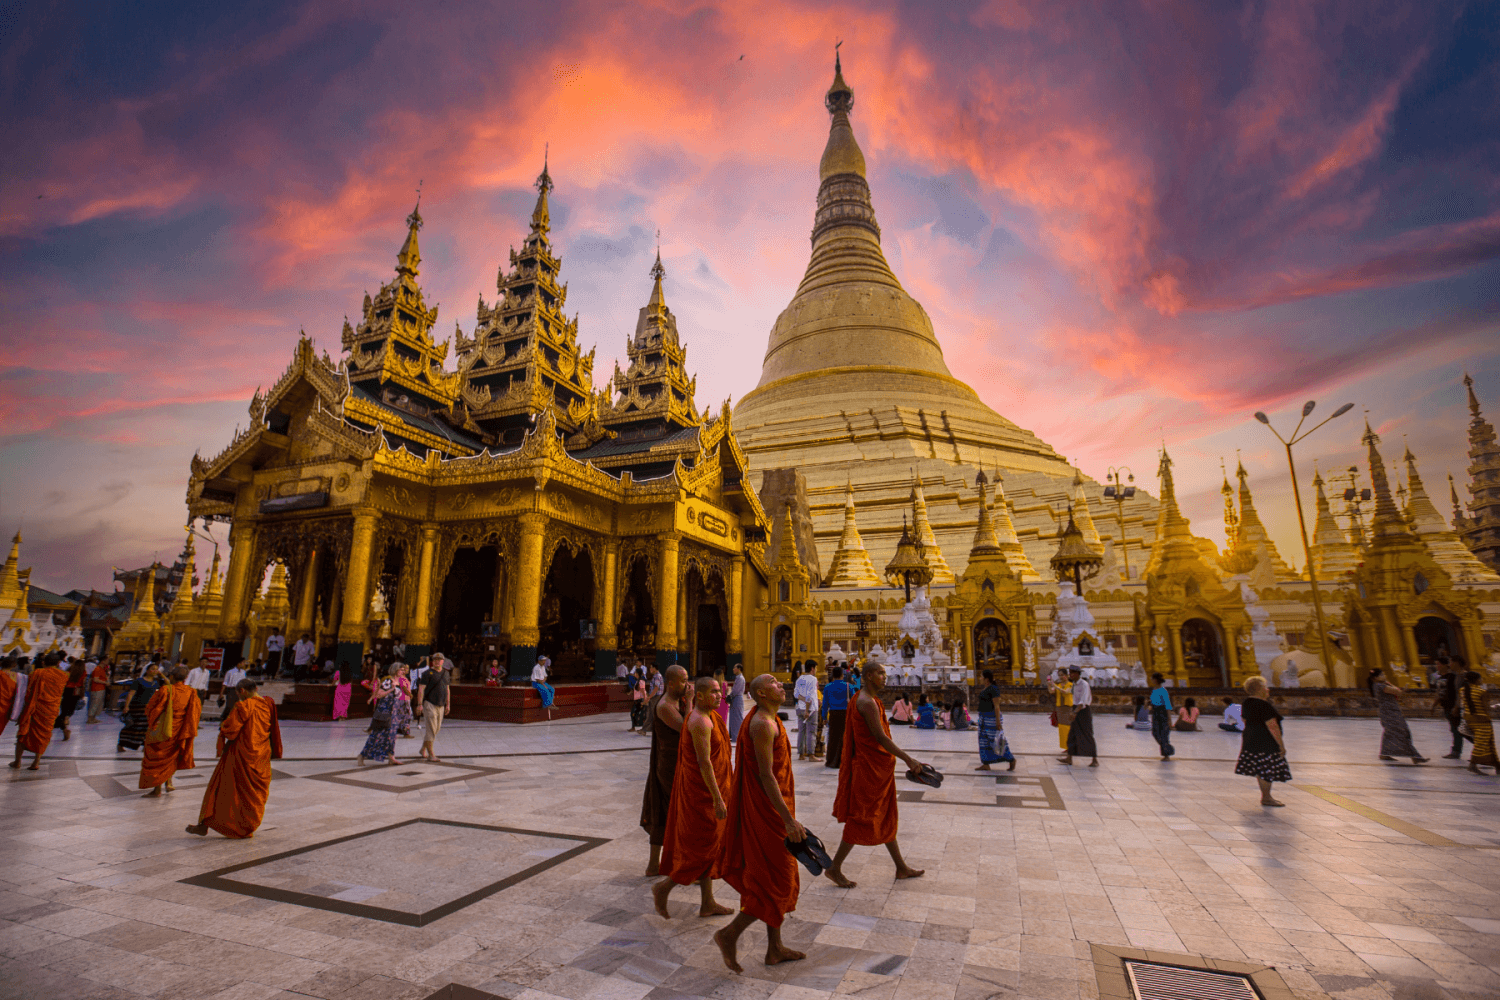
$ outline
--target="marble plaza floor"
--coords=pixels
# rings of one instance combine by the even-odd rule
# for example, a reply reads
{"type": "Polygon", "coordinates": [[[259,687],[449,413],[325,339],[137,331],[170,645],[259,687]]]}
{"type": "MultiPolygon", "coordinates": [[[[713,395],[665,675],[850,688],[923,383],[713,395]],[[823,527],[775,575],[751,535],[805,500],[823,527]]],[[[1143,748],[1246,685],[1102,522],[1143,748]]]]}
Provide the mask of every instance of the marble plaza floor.
{"type": "MultiPolygon", "coordinates": [[[[1296,997],[1423,1000],[1500,997],[1500,778],[1475,776],[1446,760],[1447,726],[1430,719],[1411,720],[1418,746],[1435,759],[1424,767],[1378,762],[1376,720],[1295,718],[1286,724],[1294,779],[1283,809],[1261,809],[1253,781],[1231,774],[1239,737],[1214,731],[1174,736],[1180,759],[1159,764],[1150,734],[1125,730],[1123,717],[1100,717],[1101,768],[1065,767],[1055,762],[1056,733],[1039,714],[1006,720],[1020,762],[1015,772],[978,775],[975,734],[902,731],[895,738],[950,775],[941,791],[902,782],[901,847],[925,877],[896,884],[884,850],[856,849],[848,869],[856,890],[807,877],[784,934],[808,959],[770,968],[760,962],[765,936],[753,928],[742,942],[743,977],[727,973],[709,936],[729,918],[698,919],[694,891],[676,892],[669,922],[652,912],[639,810],[648,746],[621,715],[524,726],[451,721],[439,736],[443,765],[419,762],[416,739],[399,741],[403,765],[354,767],[365,723],[283,723],[287,757],[277,763],[266,821],[252,841],[189,837],[213,757],[213,726],[199,734],[199,770],[178,775],[178,791],[163,800],[142,800],[135,788],[139,754],[114,754],[117,722],[82,727],[68,744],[57,739],[40,773],[0,771],[0,998],[76,998],[418,1000],[455,983],[514,1000],[674,1000],[697,997],[802,1000],[849,994],[879,1000],[1120,998],[1119,955],[1264,966],[1296,997]]],[[[798,815],[832,847],[835,774],[818,763],[796,764],[798,815]]]]}

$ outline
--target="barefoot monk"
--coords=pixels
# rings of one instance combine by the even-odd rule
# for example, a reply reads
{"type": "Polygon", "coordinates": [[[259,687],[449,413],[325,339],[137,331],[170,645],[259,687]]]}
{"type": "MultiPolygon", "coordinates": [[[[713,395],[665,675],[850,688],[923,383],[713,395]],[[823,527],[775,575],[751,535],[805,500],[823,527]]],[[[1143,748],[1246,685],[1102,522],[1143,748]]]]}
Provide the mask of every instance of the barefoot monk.
{"type": "Polygon", "coordinates": [[[853,716],[845,726],[842,758],[832,816],[844,825],[841,841],[828,874],[839,887],[852,888],[856,884],[845,877],[841,867],[854,845],[886,846],[896,866],[896,879],[918,878],[924,872],[910,868],[903,859],[896,841],[899,823],[894,764],[898,757],[913,771],[920,771],[924,765],[902,750],[891,740],[884,710],[885,669],[879,664],[868,665],[861,690],[855,702],[853,716]]]}
{"type": "Polygon", "coordinates": [[[202,703],[196,690],[185,683],[189,673],[186,665],[178,665],[171,674],[171,683],[159,689],[147,705],[147,733],[138,787],[152,790],[145,797],[159,797],[164,790],[170,792],[174,790],[172,779],[177,770],[196,768],[193,751],[200,721],[202,703]],[[163,712],[171,712],[169,735],[157,738],[164,729],[161,725],[163,712]]]}
{"type": "Polygon", "coordinates": [[[206,790],[198,824],[187,826],[186,831],[203,837],[210,828],[229,838],[247,838],[252,836],[263,819],[271,778],[271,761],[283,755],[275,703],[269,698],[256,695],[257,683],[246,678],[238,684],[239,700],[221,725],[218,746],[219,760],[206,790]]]}
{"type": "Polygon", "coordinates": [[[684,727],[687,738],[681,740],[660,864],[663,879],[652,888],[656,910],[663,918],[670,918],[666,902],[673,886],[698,883],[701,890],[700,917],[727,915],[734,911],[717,903],[713,895],[712,880],[721,877],[720,852],[725,826],[731,779],[730,741],[727,727],[717,709],[723,697],[719,685],[713,678],[701,677],[694,682],[694,703],[684,727]]]}
{"type": "Polygon", "coordinates": [[[741,910],[732,922],[713,936],[727,967],[738,975],[743,971],[737,960],[737,941],[745,929],[758,918],[766,924],[768,940],[765,965],[806,958],[804,954],[784,947],[780,930],[786,914],[795,909],[800,888],[798,864],[787,848],[785,841],[802,842],[808,833],[796,818],[790,741],[777,713],[786,695],[780,682],[771,674],[760,674],[751,682],[749,692],[756,705],[741,726],[722,852],[723,878],[741,894],[741,910]]]}
{"type": "Polygon", "coordinates": [[[648,705],[648,717],[652,738],[648,775],[643,797],[640,825],[647,831],[651,848],[646,875],[653,876],[660,875],[660,859],[667,826],[667,816],[671,801],[682,727],[688,710],[686,693],[688,684],[687,671],[679,665],[673,665],[666,671],[664,692],[648,705]]]}
{"type": "Polygon", "coordinates": [[[23,754],[28,751],[34,754],[29,770],[38,770],[40,761],[49,746],[69,675],[56,665],[62,657],[54,652],[33,670],[26,685],[22,710],[17,720],[15,756],[10,768],[20,769],[23,754]]]}

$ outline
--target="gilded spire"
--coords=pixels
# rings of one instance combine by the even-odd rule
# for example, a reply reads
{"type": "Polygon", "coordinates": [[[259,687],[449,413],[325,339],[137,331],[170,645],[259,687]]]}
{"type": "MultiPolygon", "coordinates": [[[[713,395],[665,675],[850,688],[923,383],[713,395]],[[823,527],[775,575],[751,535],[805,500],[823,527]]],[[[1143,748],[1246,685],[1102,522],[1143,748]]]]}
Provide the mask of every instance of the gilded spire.
{"type": "Polygon", "coordinates": [[[991,518],[998,543],[1012,571],[1024,582],[1039,582],[1041,578],[1029,560],[1019,539],[1011,515],[1001,476],[997,468],[991,481],[994,487],[992,499],[991,518]]]}
{"type": "Polygon", "coordinates": [[[1266,553],[1262,556],[1268,563],[1276,581],[1294,580],[1298,576],[1281,557],[1258,515],[1248,483],[1248,472],[1240,461],[1237,467],[1239,509],[1238,530],[1235,546],[1259,553],[1261,545],[1265,545],[1266,553]]]}
{"type": "Polygon", "coordinates": [[[1471,413],[1471,420],[1478,421],[1482,419],[1481,408],[1478,400],[1473,388],[1474,382],[1470,374],[1466,372],[1462,381],[1466,388],[1468,406],[1471,413]]]}
{"type": "Polygon", "coordinates": [[[405,242],[398,254],[397,273],[404,276],[414,278],[418,274],[421,260],[417,234],[424,224],[419,212],[420,196],[416,205],[406,220],[408,232],[405,242]]]}
{"type": "Polygon", "coordinates": [[[183,562],[182,579],[166,618],[175,624],[180,622],[190,614],[193,608],[194,596],[192,590],[192,580],[195,569],[195,546],[193,528],[193,523],[190,519],[185,529],[187,535],[182,557],[183,562]]]}
{"type": "Polygon", "coordinates": [[[654,287],[646,307],[659,315],[664,308],[663,280],[666,272],[661,260],[660,249],[658,248],[654,265],[649,273],[654,281],[654,287]]]}
{"type": "Polygon", "coordinates": [[[1316,467],[1313,481],[1316,497],[1316,518],[1311,552],[1317,574],[1321,581],[1333,582],[1354,571],[1358,564],[1358,555],[1334,517],[1326,493],[1324,481],[1316,467]]]}
{"type": "Polygon", "coordinates": [[[882,583],[874,568],[869,554],[857,529],[854,494],[851,481],[846,483],[844,527],[825,585],[829,587],[880,587],[882,583]]]}
{"type": "Polygon", "coordinates": [[[538,191],[537,202],[531,217],[531,229],[534,236],[538,236],[545,240],[550,232],[550,214],[548,202],[548,194],[553,188],[553,183],[549,173],[546,154],[544,152],[544,168],[534,185],[538,191]]]}
{"type": "Polygon", "coordinates": [[[805,582],[809,580],[809,575],[800,557],[796,537],[796,530],[792,516],[791,503],[784,508],[776,555],[772,568],[776,573],[788,579],[805,582]]]}
{"type": "Polygon", "coordinates": [[[1382,538],[1410,535],[1409,529],[1393,497],[1384,463],[1378,449],[1380,438],[1370,427],[1367,419],[1362,442],[1367,445],[1369,465],[1375,497],[1375,509],[1371,532],[1372,540],[1377,543],[1382,538]]]}
{"type": "Polygon", "coordinates": [[[25,590],[20,583],[20,573],[18,569],[19,549],[22,542],[22,534],[19,529],[14,536],[10,552],[0,572],[0,611],[9,610],[16,614],[26,614],[25,590]]]}
{"type": "Polygon", "coordinates": [[[941,585],[955,583],[955,577],[938,546],[933,530],[930,525],[921,478],[916,477],[911,494],[913,513],[912,530],[915,538],[922,546],[924,559],[931,573],[931,582],[941,585]]]}
{"type": "Polygon", "coordinates": [[[854,93],[842,77],[840,58],[836,48],[835,78],[825,97],[825,106],[832,117],[829,137],[820,165],[820,177],[823,181],[841,174],[853,174],[863,178],[866,170],[864,158],[852,131],[849,118],[854,102],[854,93]]]}
{"type": "Polygon", "coordinates": [[[1461,539],[1479,559],[1492,567],[1500,569],[1500,448],[1494,427],[1483,417],[1474,388],[1474,380],[1466,373],[1464,378],[1471,418],[1468,430],[1470,479],[1467,485],[1469,496],[1461,539]]]}
{"type": "Polygon", "coordinates": [[[1161,481],[1161,512],[1158,539],[1168,536],[1191,536],[1190,524],[1179,509],[1175,494],[1175,486],[1171,470],[1173,463],[1165,447],[1163,447],[1159,465],[1159,477],[1161,481]]]}
{"type": "Polygon", "coordinates": [[[1081,469],[1076,468],[1073,484],[1074,490],[1072,502],[1073,515],[1077,526],[1086,544],[1093,550],[1103,554],[1104,545],[1090,513],[1089,504],[1081,469]]]}
{"type": "Polygon", "coordinates": [[[1226,551],[1232,551],[1237,543],[1239,528],[1239,518],[1235,505],[1235,492],[1227,477],[1227,470],[1221,457],[1221,471],[1223,478],[1221,490],[1225,505],[1224,520],[1226,541],[1225,545],[1226,551]]]}
{"type": "Polygon", "coordinates": [[[986,494],[987,490],[987,478],[981,469],[976,477],[976,486],[979,492],[979,509],[978,520],[970,554],[971,558],[976,555],[1001,552],[1000,543],[991,518],[986,494]]]}
{"type": "Polygon", "coordinates": [[[1459,497],[1457,493],[1453,476],[1450,472],[1447,477],[1450,488],[1450,498],[1452,509],[1452,524],[1455,530],[1461,530],[1465,519],[1459,497]]]}
{"type": "Polygon", "coordinates": [[[1408,446],[1403,456],[1407,471],[1408,501],[1407,521],[1434,561],[1457,583],[1500,583],[1500,575],[1479,560],[1463,543],[1428,497],[1413,455],[1408,446]]]}

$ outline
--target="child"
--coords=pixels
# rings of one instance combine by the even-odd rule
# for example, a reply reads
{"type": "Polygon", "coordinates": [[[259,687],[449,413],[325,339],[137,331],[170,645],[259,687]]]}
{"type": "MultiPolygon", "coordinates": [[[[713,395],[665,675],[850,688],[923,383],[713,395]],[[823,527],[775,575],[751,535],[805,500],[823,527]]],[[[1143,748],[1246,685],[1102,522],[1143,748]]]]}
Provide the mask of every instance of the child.
{"type": "Polygon", "coordinates": [[[1186,698],[1183,705],[1177,712],[1177,718],[1174,724],[1174,730],[1184,732],[1195,732],[1200,731],[1197,722],[1200,713],[1194,698],[1186,698]]]}
{"type": "Polygon", "coordinates": [[[1150,713],[1146,703],[1146,697],[1137,695],[1134,699],[1135,713],[1133,722],[1127,724],[1126,728],[1141,731],[1151,731],[1151,725],[1150,713]]]}

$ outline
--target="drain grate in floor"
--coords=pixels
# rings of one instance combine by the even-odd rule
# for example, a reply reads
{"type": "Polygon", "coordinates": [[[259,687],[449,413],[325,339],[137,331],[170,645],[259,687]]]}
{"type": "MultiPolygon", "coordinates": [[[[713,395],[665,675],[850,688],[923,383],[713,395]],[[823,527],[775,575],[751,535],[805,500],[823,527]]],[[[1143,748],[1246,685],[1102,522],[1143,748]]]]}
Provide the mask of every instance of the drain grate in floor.
{"type": "Polygon", "coordinates": [[[1125,966],[1134,997],[1138,1000],[1259,1000],[1259,996],[1248,976],[1191,968],[1127,960],[1125,966]]]}

